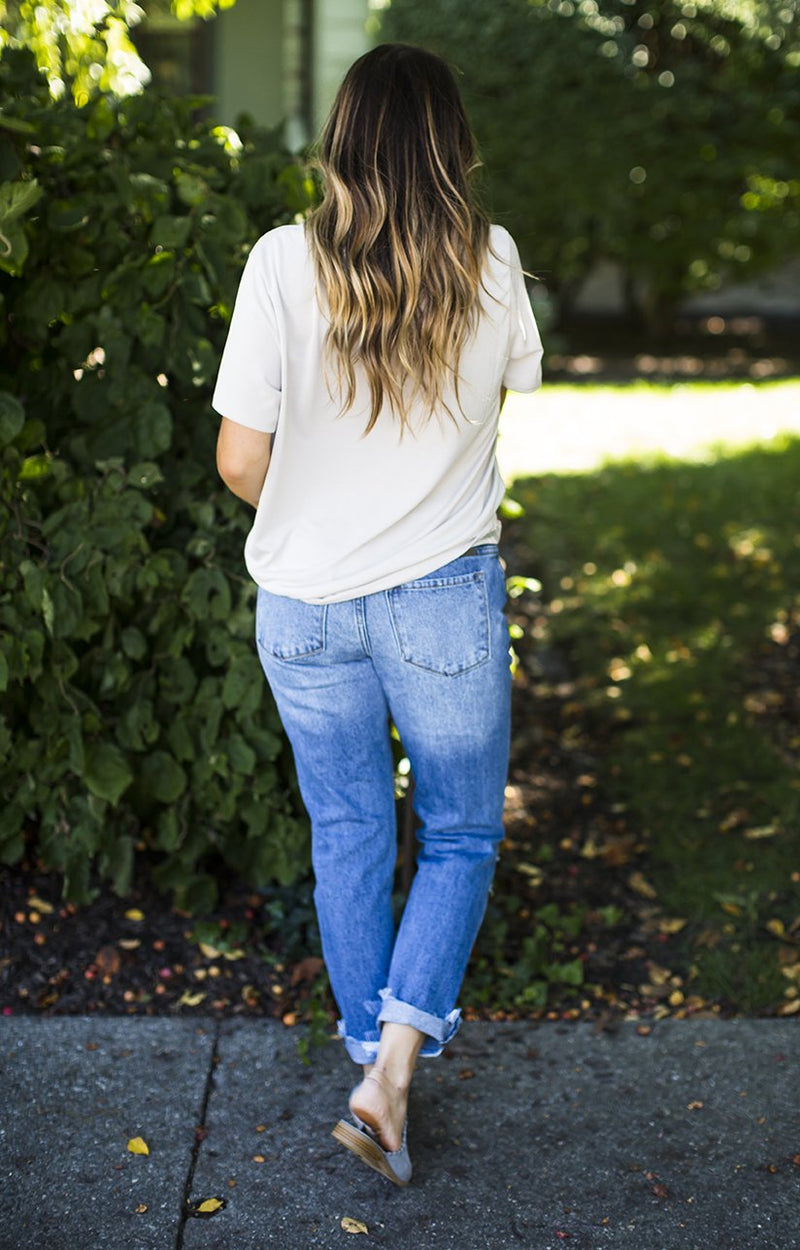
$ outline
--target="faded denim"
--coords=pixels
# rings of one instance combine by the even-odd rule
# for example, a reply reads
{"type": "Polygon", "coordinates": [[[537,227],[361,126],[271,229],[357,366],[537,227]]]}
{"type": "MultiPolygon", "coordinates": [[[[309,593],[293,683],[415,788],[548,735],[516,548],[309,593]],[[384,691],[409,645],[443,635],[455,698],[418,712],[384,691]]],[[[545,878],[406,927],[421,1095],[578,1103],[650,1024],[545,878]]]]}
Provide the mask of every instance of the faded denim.
{"type": "Polygon", "coordinates": [[[421,1055],[437,1056],[460,1027],[461,1013],[456,1002],[470,953],[483,918],[503,832],[502,815],[509,754],[511,678],[504,570],[495,544],[485,544],[420,578],[354,599],[319,605],[258,590],[256,617],[257,650],[294,753],[300,789],[311,821],[316,906],[326,967],[341,1016],[338,1027],[350,1057],[358,1064],[374,1061],[383,1021],[411,1024],[427,1034],[421,1055]],[[396,928],[391,900],[397,845],[390,718],[397,727],[415,779],[414,805],[420,821],[417,869],[399,924],[396,928]]]}

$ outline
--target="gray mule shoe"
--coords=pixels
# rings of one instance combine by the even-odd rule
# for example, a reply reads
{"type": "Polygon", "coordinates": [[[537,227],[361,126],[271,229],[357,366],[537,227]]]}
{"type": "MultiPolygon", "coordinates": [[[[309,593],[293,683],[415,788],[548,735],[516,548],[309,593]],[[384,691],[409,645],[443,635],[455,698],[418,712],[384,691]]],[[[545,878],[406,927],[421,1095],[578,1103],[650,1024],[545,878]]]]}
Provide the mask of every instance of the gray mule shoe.
{"type": "Polygon", "coordinates": [[[332,1131],[332,1135],[343,1145],[355,1154],[365,1163],[398,1185],[403,1187],[411,1180],[412,1168],[407,1145],[407,1119],[404,1124],[401,1148],[393,1152],[386,1151],[379,1143],[373,1129],[358,1117],[355,1113],[351,1112],[357,1128],[341,1119],[332,1131]]]}

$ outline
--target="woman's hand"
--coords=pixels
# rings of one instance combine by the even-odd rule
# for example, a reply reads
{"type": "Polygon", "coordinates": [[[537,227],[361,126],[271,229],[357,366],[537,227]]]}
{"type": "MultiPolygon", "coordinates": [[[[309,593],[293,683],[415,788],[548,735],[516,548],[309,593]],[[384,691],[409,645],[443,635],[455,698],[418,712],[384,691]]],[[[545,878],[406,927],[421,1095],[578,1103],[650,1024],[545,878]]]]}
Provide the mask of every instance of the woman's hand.
{"type": "Polygon", "coordinates": [[[217,444],[216,463],[221,478],[235,495],[257,508],[270,460],[271,446],[271,434],[249,428],[223,417],[221,421],[217,444]]]}

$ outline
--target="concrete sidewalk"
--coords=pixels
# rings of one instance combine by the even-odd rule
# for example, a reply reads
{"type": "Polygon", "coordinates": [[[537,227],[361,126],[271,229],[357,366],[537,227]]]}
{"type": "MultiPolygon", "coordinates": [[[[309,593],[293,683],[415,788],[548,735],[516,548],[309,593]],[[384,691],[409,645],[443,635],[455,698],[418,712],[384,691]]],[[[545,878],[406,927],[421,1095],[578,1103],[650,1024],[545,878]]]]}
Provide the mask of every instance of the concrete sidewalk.
{"type": "Polygon", "coordinates": [[[301,1250],[364,1244],[400,1250],[604,1250],[797,1250],[800,1244],[800,1029],[794,1020],[662,1020],[645,1036],[628,1020],[610,1035],[583,1023],[465,1024],[442,1058],[421,1061],[410,1098],[409,1147],[416,1174],[408,1188],[398,1189],[340,1147],[330,1135],[359,1071],[335,1041],[312,1051],[308,1066],[296,1054],[300,1031],[270,1021],[117,1017],[6,1017],[0,1024],[0,1248],[10,1250],[301,1250]],[[220,1198],[224,1206],[206,1217],[190,1213],[203,1199],[220,1198]],[[130,1154],[127,1140],[141,1135],[150,1155],[130,1154]],[[344,1217],[364,1223],[367,1235],[345,1231],[344,1217]]]}

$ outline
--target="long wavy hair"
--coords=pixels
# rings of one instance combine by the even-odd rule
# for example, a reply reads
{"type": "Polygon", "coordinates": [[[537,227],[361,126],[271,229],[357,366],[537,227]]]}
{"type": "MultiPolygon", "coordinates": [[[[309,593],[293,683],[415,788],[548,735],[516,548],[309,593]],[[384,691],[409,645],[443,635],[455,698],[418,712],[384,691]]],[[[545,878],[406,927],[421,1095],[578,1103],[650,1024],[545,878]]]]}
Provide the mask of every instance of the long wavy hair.
{"type": "Polygon", "coordinates": [[[405,430],[410,405],[421,397],[430,414],[441,407],[454,417],[443,396],[449,380],[453,384],[458,405],[458,369],[461,351],[477,319],[483,265],[489,242],[489,222],[475,200],[471,176],[480,163],[453,74],[441,58],[413,45],[390,43],[376,47],[353,63],[339,90],[317,148],[316,163],[322,175],[325,197],[306,225],[319,286],[324,290],[330,324],[325,341],[326,369],[333,363],[344,413],[352,406],[356,393],[356,364],[363,368],[371,394],[368,434],[386,402],[405,430]]]}

